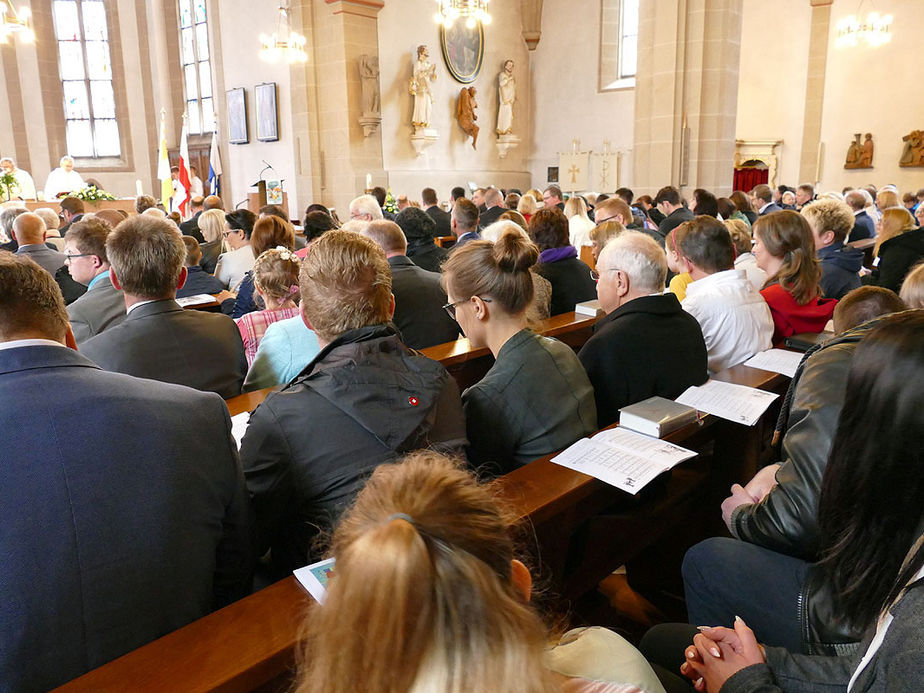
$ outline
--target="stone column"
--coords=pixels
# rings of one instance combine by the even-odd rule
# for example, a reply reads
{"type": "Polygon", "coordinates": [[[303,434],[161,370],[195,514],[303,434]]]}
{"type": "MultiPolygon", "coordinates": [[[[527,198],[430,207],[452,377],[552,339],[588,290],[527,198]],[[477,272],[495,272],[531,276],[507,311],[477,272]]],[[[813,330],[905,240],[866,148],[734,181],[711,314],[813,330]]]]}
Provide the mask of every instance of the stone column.
{"type": "Polygon", "coordinates": [[[673,184],[689,197],[694,187],[704,187],[719,195],[730,194],[733,176],[741,25],[741,0],[641,0],[638,69],[636,80],[635,122],[633,156],[633,188],[637,194],[654,194],[661,186],[673,184]]]}
{"type": "Polygon", "coordinates": [[[799,183],[807,183],[816,184],[820,178],[819,161],[819,145],[821,136],[828,41],[830,26],[832,0],[810,0],[812,9],[807,71],[805,106],[799,172],[799,183]]]}

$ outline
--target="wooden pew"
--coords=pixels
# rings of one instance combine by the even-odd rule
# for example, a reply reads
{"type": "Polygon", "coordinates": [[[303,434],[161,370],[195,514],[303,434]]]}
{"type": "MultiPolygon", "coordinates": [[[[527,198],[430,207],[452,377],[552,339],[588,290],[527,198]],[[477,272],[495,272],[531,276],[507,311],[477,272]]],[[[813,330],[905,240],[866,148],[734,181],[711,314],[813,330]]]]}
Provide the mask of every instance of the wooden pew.
{"type": "MultiPolygon", "coordinates": [[[[656,540],[671,528],[658,520],[668,514],[679,515],[702,500],[698,493],[710,468],[700,469],[699,457],[684,463],[633,497],[594,478],[551,463],[551,454],[496,480],[497,493],[509,503],[527,531],[535,531],[540,559],[553,578],[563,581],[559,587],[566,598],[594,586],[608,572],[640,550],[642,543],[656,540]],[[609,537],[611,546],[591,545],[587,552],[587,524],[603,510],[615,510],[615,522],[623,521],[621,537],[609,537]]],[[[173,690],[196,691],[283,691],[290,683],[301,624],[310,599],[292,576],[123,656],[56,689],[67,693],[133,690],[139,692],[173,690]]],[[[711,441],[733,428],[748,431],[725,454],[756,459],[760,454],[740,449],[739,444],[756,445],[759,431],[706,416],[701,424],[692,424],[667,436],[674,443],[706,451],[711,441]]],[[[724,380],[775,391],[786,389],[787,377],[739,365],[715,377],[724,380]]],[[[714,453],[718,466],[733,458],[722,459],[714,453]]],[[[246,407],[245,400],[238,398],[235,407],[246,407]]]]}
{"type": "Polygon", "coordinates": [[[849,246],[863,251],[864,255],[863,266],[869,269],[872,269],[873,256],[873,251],[876,241],[876,237],[854,241],[847,244],[849,246]]]}
{"type": "Polygon", "coordinates": [[[444,248],[450,248],[455,244],[456,240],[455,236],[450,235],[448,236],[443,236],[435,237],[434,241],[437,246],[444,248]]]}

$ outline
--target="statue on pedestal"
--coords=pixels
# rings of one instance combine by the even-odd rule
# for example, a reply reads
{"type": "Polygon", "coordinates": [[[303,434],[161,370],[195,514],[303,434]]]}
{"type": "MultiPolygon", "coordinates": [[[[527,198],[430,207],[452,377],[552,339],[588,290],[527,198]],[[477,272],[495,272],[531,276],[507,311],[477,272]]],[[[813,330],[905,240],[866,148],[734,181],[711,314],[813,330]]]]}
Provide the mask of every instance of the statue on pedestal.
{"type": "Polygon", "coordinates": [[[516,99],[516,82],[513,74],[514,60],[506,60],[498,77],[498,112],[496,134],[501,135],[508,135],[512,133],[513,105],[516,99]]]}
{"type": "Polygon", "coordinates": [[[475,111],[477,107],[475,87],[464,87],[460,90],[460,94],[457,106],[457,119],[460,126],[466,134],[472,137],[472,147],[476,150],[477,139],[480,128],[475,122],[477,118],[475,111]]]}
{"type": "Polygon", "coordinates": [[[410,93],[414,96],[414,108],[412,118],[412,124],[416,132],[428,128],[430,123],[433,97],[431,91],[430,83],[436,79],[436,66],[430,63],[428,50],[426,45],[420,45],[417,49],[417,59],[414,66],[409,88],[410,93]]]}
{"type": "Polygon", "coordinates": [[[377,129],[381,121],[381,112],[379,82],[379,68],[377,56],[364,54],[359,57],[359,67],[362,91],[362,114],[358,120],[364,131],[364,136],[368,137],[377,129]]]}

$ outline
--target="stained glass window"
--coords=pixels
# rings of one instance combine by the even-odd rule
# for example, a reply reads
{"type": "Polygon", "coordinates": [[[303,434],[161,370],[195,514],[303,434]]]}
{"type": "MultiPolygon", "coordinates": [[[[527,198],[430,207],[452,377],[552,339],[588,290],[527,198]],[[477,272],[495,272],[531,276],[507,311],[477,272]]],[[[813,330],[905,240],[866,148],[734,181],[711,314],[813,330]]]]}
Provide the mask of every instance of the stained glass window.
{"type": "Polygon", "coordinates": [[[56,37],[58,42],[59,74],[62,81],[67,149],[71,156],[91,158],[121,156],[121,148],[112,81],[112,72],[105,2],[101,0],[54,0],[52,7],[56,37]]]}
{"type": "Polygon", "coordinates": [[[198,134],[211,132],[215,130],[214,104],[212,98],[213,92],[209,59],[208,30],[206,6],[206,0],[179,0],[181,51],[181,60],[183,67],[188,128],[189,134],[198,134]]]}

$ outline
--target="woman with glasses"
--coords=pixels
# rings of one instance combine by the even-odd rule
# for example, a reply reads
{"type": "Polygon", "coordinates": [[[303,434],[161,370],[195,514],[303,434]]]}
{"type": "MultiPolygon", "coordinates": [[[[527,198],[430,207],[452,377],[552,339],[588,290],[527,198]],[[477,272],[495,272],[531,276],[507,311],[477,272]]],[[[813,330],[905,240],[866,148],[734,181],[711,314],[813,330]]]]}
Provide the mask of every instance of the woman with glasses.
{"type": "Polygon", "coordinates": [[[462,398],[466,418],[470,462],[500,474],[567,446],[597,429],[597,421],[593,389],[575,353],[566,345],[554,339],[539,336],[527,328],[527,313],[533,301],[534,289],[530,271],[540,254],[533,243],[518,233],[507,231],[493,244],[486,240],[473,241],[453,252],[443,267],[442,281],[449,299],[446,309],[459,324],[473,347],[487,347],[495,357],[495,363],[482,380],[464,392],[462,398]]]}
{"type": "Polygon", "coordinates": [[[214,274],[230,291],[235,291],[244,277],[253,267],[255,256],[250,245],[250,239],[257,216],[252,211],[241,209],[225,214],[225,227],[222,233],[223,240],[232,250],[219,256],[214,274]]]}

